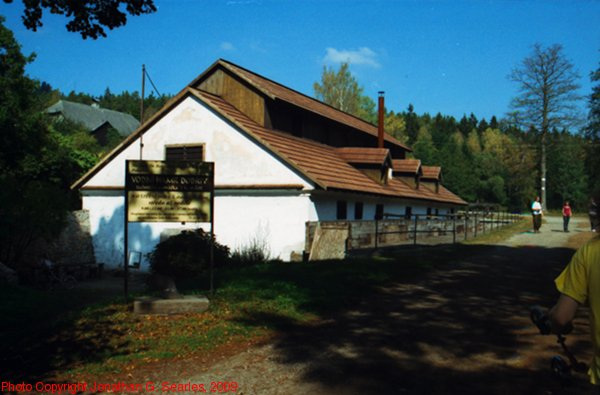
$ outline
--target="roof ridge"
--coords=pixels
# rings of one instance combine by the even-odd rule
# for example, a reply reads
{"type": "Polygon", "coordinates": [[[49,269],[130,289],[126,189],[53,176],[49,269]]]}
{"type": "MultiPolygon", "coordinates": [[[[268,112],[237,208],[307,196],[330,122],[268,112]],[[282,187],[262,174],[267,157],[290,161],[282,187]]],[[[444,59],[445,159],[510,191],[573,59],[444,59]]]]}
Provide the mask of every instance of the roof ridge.
{"type": "MultiPolygon", "coordinates": [[[[287,132],[276,129],[267,128],[257,123],[257,122],[246,116],[247,119],[255,124],[255,126],[268,131],[268,132],[277,134],[294,140],[316,145],[325,148],[332,150],[337,148],[318,141],[306,138],[295,136],[287,132]]],[[[198,92],[202,94],[210,96],[215,99],[223,101],[231,105],[231,104],[219,96],[201,89],[193,88],[189,88],[190,90],[198,92]]]]}
{"type": "MultiPolygon", "coordinates": [[[[281,87],[300,95],[305,97],[320,104],[324,105],[336,111],[340,112],[344,114],[352,117],[362,122],[375,128],[378,126],[353,114],[346,112],[335,107],[327,103],[310,96],[287,86],[280,83],[253,71],[238,65],[228,60],[219,57],[219,61],[233,66],[263,79],[281,87]]],[[[263,89],[268,90],[267,87],[263,89]]]]}
{"type": "MultiPolygon", "coordinates": [[[[221,66],[230,72],[234,74],[259,91],[272,99],[277,99],[314,113],[338,123],[345,125],[362,132],[376,137],[378,133],[377,126],[355,115],[350,114],[312,97],[280,83],[239,65],[224,58],[219,58],[186,86],[189,88],[195,88],[201,80],[210,74],[216,67],[221,66]],[[281,95],[263,84],[252,80],[253,77],[260,79],[276,87],[293,96],[296,95],[301,100],[308,100],[308,104],[302,104],[292,98],[286,98],[285,95],[281,95]],[[326,114],[329,110],[333,111],[334,116],[326,114]],[[311,106],[324,107],[320,109],[316,108],[311,108],[311,106]],[[353,126],[349,121],[358,123],[353,126]],[[347,116],[348,120],[340,119],[347,116]]],[[[384,139],[389,143],[402,148],[407,151],[413,151],[410,147],[393,136],[388,133],[384,133],[384,139]]]]}
{"type": "Polygon", "coordinates": [[[110,112],[135,118],[133,115],[126,112],[116,110],[104,107],[95,107],[92,105],[70,100],[60,99],[54,105],[58,104],[60,102],[79,106],[96,111],[105,112],[110,112]]]}

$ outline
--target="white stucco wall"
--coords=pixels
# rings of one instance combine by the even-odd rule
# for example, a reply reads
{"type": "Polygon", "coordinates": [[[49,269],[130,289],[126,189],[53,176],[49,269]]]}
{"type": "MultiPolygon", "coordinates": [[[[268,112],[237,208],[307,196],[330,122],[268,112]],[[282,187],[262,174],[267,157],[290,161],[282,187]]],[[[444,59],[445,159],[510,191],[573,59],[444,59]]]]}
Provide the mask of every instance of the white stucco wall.
{"type": "MultiPolygon", "coordinates": [[[[215,185],[298,184],[310,189],[313,185],[297,172],[246,136],[208,108],[196,98],[188,97],[168,113],[143,134],[143,160],[165,160],[165,145],[188,144],[205,144],[204,161],[215,162],[215,185]]],[[[125,166],[125,159],[140,159],[140,142],[138,138],[85,183],[85,188],[102,187],[122,187],[124,182],[125,166]]]]}
{"type": "Polygon", "coordinates": [[[407,205],[412,207],[412,214],[426,215],[428,206],[432,208],[432,213],[435,214],[436,207],[440,215],[448,214],[451,210],[445,206],[438,204],[419,201],[408,201],[400,199],[396,199],[382,198],[378,199],[370,196],[358,196],[355,194],[332,194],[329,196],[320,196],[313,198],[315,209],[314,217],[311,217],[310,221],[314,221],[318,220],[325,221],[337,220],[337,201],[342,200],[347,202],[347,220],[354,220],[355,207],[357,202],[363,203],[363,220],[373,220],[375,216],[377,204],[384,204],[384,214],[405,215],[407,205]]]}
{"type": "MultiPolygon", "coordinates": [[[[253,240],[267,243],[272,258],[278,258],[288,261],[293,251],[301,253],[304,248],[305,226],[312,204],[308,196],[302,193],[273,192],[265,194],[252,196],[238,194],[218,195],[215,198],[215,235],[218,242],[227,245],[233,251],[250,245],[253,240]]],[[[110,193],[94,193],[83,197],[84,208],[90,212],[90,227],[97,262],[103,262],[108,268],[117,268],[123,264],[124,228],[123,196],[118,192],[110,193]]],[[[145,255],[153,250],[164,231],[200,228],[210,231],[210,224],[150,223],[129,223],[128,250],[141,252],[144,256],[141,270],[148,270],[148,263],[145,255]]]]}

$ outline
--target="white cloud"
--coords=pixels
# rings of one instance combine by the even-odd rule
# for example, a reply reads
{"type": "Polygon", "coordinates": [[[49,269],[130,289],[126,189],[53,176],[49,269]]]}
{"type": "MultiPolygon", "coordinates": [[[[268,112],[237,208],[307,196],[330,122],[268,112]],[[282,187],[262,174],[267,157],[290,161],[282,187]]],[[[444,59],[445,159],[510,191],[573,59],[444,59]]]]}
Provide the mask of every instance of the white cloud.
{"type": "Polygon", "coordinates": [[[266,48],[267,47],[264,47],[262,42],[256,40],[252,40],[249,45],[251,50],[255,52],[257,52],[265,54],[268,52],[266,48]]]}
{"type": "Polygon", "coordinates": [[[226,51],[232,51],[236,49],[232,43],[228,42],[222,42],[220,45],[221,50],[226,51]]]}
{"type": "Polygon", "coordinates": [[[339,50],[329,47],[326,50],[326,54],[323,60],[326,63],[338,63],[347,62],[356,65],[364,65],[372,67],[379,68],[380,64],[377,60],[377,53],[367,47],[361,47],[357,50],[339,50]]]}

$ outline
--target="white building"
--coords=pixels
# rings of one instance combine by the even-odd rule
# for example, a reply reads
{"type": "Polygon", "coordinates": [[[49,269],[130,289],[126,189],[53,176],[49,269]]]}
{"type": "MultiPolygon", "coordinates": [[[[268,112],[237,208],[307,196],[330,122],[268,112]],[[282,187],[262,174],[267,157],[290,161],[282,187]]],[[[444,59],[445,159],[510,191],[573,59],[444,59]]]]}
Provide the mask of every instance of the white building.
{"type": "MultiPolygon", "coordinates": [[[[214,215],[216,240],[233,249],[243,247],[256,237],[268,242],[272,256],[288,261],[292,253],[301,254],[305,244],[306,222],[342,219],[371,220],[386,213],[424,213],[434,210],[442,214],[467,203],[440,185],[439,169],[420,166],[420,161],[404,159],[410,149],[382,131],[379,145],[377,127],[224,60],[219,60],[186,87],[150,120],[139,128],[72,186],[81,191],[83,209],[88,210],[96,259],[112,268],[123,263],[125,160],[130,159],[157,160],[203,160],[215,163],[215,198],[214,215]]],[[[177,230],[199,227],[209,229],[209,224],[147,223],[129,223],[129,251],[150,252],[162,237],[177,230]]],[[[145,260],[141,269],[148,269],[145,260]]]]}

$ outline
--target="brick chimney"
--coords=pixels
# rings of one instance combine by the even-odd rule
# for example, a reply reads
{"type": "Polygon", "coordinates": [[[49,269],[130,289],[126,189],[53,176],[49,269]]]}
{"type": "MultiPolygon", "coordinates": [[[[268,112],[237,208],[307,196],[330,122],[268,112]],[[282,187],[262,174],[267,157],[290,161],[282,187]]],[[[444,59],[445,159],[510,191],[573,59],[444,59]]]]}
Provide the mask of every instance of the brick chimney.
{"type": "Polygon", "coordinates": [[[378,104],[378,148],[384,148],[384,91],[379,91],[378,104]]]}

